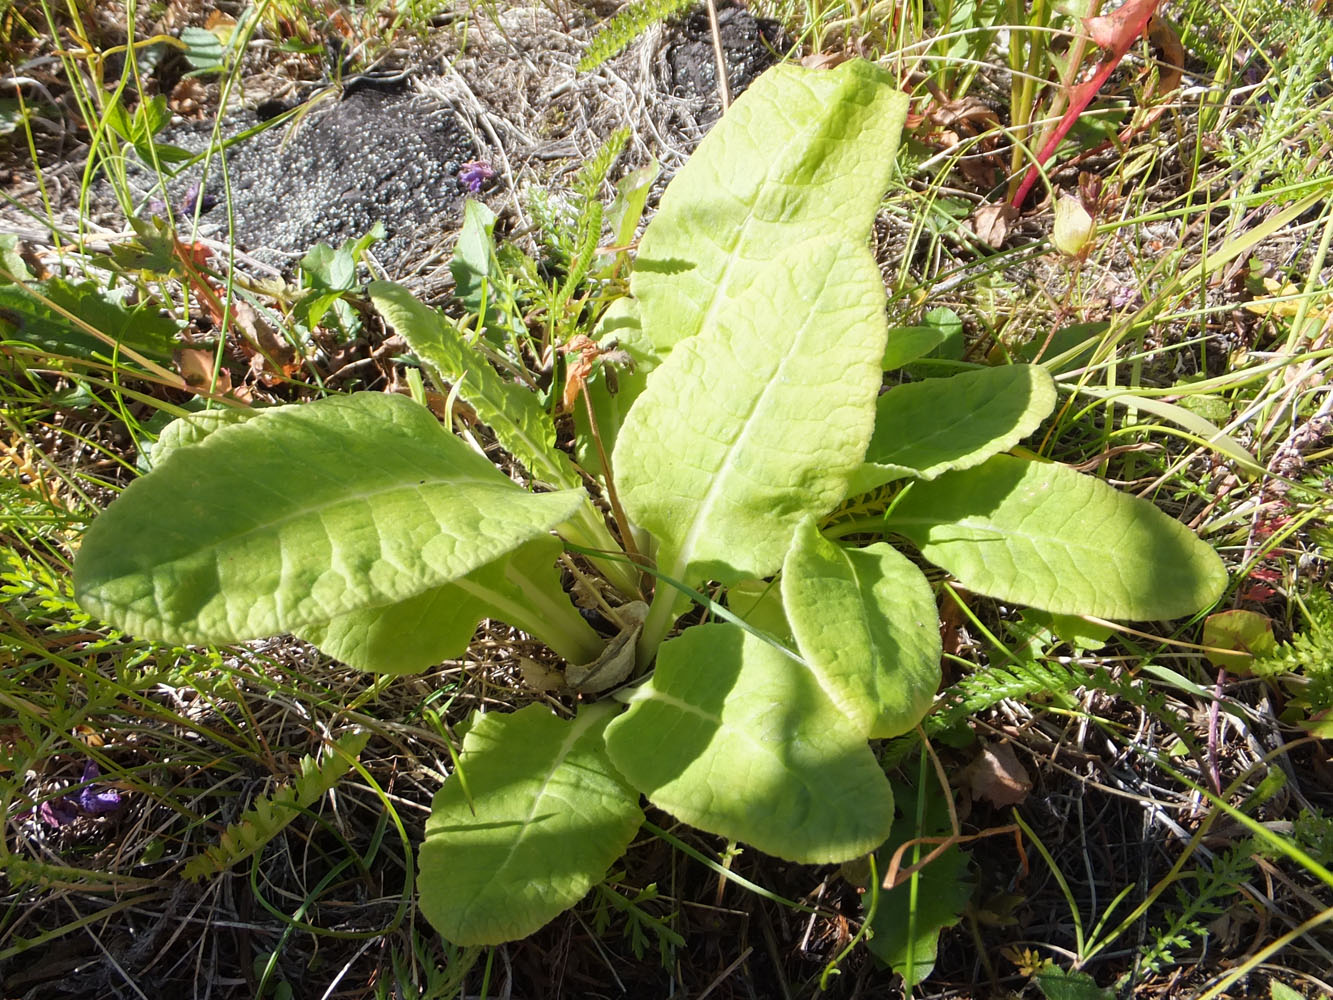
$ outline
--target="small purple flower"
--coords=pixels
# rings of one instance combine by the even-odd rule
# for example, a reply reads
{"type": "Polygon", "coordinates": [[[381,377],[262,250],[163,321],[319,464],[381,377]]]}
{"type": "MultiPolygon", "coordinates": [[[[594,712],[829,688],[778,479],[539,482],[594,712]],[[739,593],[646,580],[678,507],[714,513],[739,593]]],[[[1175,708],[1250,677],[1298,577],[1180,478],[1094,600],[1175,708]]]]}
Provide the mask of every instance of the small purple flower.
{"type": "Polygon", "coordinates": [[[120,791],[110,787],[100,787],[94,783],[101,773],[95,762],[89,760],[84,767],[81,783],[85,785],[76,792],[41,803],[35,811],[37,818],[47,825],[58,828],[71,824],[81,815],[103,815],[119,808],[123,804],[120,791]]]}
{"type": "Polygon", "coordinates": [[[186,191],[180,207],[181,214],[192,217],[197,203],[201,213],[205,213],[212,209],[217,203],[217,197],[211,193],[205,192],[200,196],[200,185],[197,180],[186,191]]]}
{"type": "Polygon", "coordinates": [[[85,765],[82,780],[86,785],[73,797],[82,811],[92,815],[103,815],[120,807],[122,801],[120,792],[114,788],[108,787],[99,788],[91,783],[99,776],[100,772],[95,762],[89,760],[85,765]]]}
{"type": "Polygon", "coordinates": [[[58,828],[73,823],[79,814],[76,806],[66,796],[41,803],[37,810],[37,815],[40,820],[50,826],[58,828]]]}
{"type": "Polygon", "coordinates": [[[1124,309],[1139,299],[1139,290],[1131,285],[1118,285],[1111,295],[1111,304],[1114,309],[1124,309]]]}
{"type": "Polygon", "coordinates": [[[476,160],[462,164],[458,176],[460,181],[472,194],[479,194],[484,183],[495,176],[495,170],[484,161],[476,160]]]}

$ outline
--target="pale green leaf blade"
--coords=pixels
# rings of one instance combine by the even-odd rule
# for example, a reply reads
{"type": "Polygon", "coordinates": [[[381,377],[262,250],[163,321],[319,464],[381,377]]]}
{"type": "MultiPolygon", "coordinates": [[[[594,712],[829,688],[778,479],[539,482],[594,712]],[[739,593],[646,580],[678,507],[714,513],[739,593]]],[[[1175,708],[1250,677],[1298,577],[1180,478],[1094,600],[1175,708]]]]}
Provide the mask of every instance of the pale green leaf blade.
{"type": "Polygon", "coordinates": [[[732,302],[733,310],[706,331],[679,344],[653,374],[622,427],[613,458],[621,500],[631,519],[659,540],[658,566],[669,576],[692,584],[704,578],[726,581],[771,575],[781,564],[796,525],[806,515],[822,516],[843,499],[850,475],[860,466],[870,435],[885,333],[882,280],[867,250],[844,239],[799,245],[772,267],[788,270],[766,290],[732,302]]]}
{"type": "Polygon", "coordinates": [[[976,468],[947,474],[931,482],[916,483],[886,518],[886,528],[910,538],[926,558],[952,573],[968,590],[1058,613],[1136,620],[1170,618],[1190,614],[1211,605],[1226,587],[1227,573],[1218,555],[1190,531],[1146,501],[1119,492],[1103,482],[1063,466],[998,455],[976,468]]]}
{"type": "Polygon", "coordinates": [[[862,736],[824,695],[807,669],[774,646],[731,624],[698,625],[660,646],[653,680],[636,690],[630,711],[607,728],[607,748],[616,767],[657,806],[689,824],[792,861],[818,863],[845,860],[873,849],[887,837],[894,816],[890,785],[862,736]]]}
{"type": "Polygon", "coordinates": [[[669,576],[692,583],[706,576],[725,581],[770,575],[779,567],[795,526],[806,514],[823,515],[841,500],[868,441],[887,334],[882,278],[864,240],[889,179],[907,104],[883,71],[860,60],[823,73],[777,66],[748,89],[673,181],[640,246],[633,283],[646,338],[660,351],[671,350],[624,421],[612,461],[628,516],[658,540],[658,566],[669,576]]]}
{"type": "Polygon", "coordinates": [[[441,313],[424,305],[402,286],[386,281],[371,282],[367,292],[378,311],[438,379],[457,387],[460,396],[477,411],[478,417],[491,428],[500,442],[537,480],[559,488],[576,488],[582,483],[569,457],[556,446],[554,426],[534,393],[522,386],[504,381],[487,360],[467,343],[461,331],[441,313]]]}
{"type": "Polygon", "coordinates": [[[882,362],[885,371],[892,371],[902,367],[927,355],[947,339],[949,330],[936,326],[921,325],[897,327],[891,328],[882,362]]]}
{"type": "Polygon", "coordinates": [[[482,202],[469,198],[465,201],[463,222],[450,264],[450,270],[455,282],[455,295],[470,312],[479,313],[492,291],[490,287],[495,269],[493,232],[496,219],[494,212],[482,202]]]}
{"type": "Polygon", "coordinates": [[[428,411],[405,397],[364,393],[260,412],[242,422],[217,429],[195,444],[174,450],[153,472],[134,483],[99,517],[85,537],[75,566],[76,596],[87,610],[137,635],[169,642],[228,642],[264,636],[326,622],[350,611],[396,603],[470,573],[566,520],[586,501],[582,490],[537,495],[527,494],[440,425],[428,411]]]}
{"type": "Polygon", "coordinates": [[[1017,364],[993,368],[983,368],[940,379],[930,379],[900,385],[883,394],[877,404],[875,430],[865,458],[869,464],[913,469],[919,478],[932,479],[947,471],[973,467],[993,455],[1009,449],[1033,432],[1054,407],[1057,393],[1051,376],[1039,366],[1017,364]]]}
{"type": "Polygon", "coordinates": [[[907,108],[907,97],[893,89],[893,77],[869,62],[854,59],[830,71],[809,71],[790,64],[775,66],[755,81],[727,112],[672,181],[642,238],[630,289],[642,306],[644,331],[662,352],[709,327],[732,310],[731,300],[744,293],[795,240],[841,238],[859,244],[888,185],[907,108]]]}
{"type": "Polygon", "coordinates": [[[393,605],[350,612],[325,623],[295,629],[294,633],[329,656],[357,669],[395,675],[417,673],[445,660],[456,658],[466,650],[480,621],[490,615],[486,605],[455,585],[443,585],[393,605]]]}
{"type": "Polygon", "coordinates": [[[298,630],[298,635],[333,657],[359,669],[392,674],[413,673],[461,654],[467,647],[482,618],[498,619],[538,637],[570,662],[582,663],[596,657],[604,643],[577,613],[562,588],[555,564],[562,547],[554,536],[542,535],[455,582],[431,589],[397,604],[354,612],[326,623],[298,630]]]}
{"type": "Polygon", "coordinates": [[[216,430],[247,420],[262,411],[256,409],[228,407],[201,411],[174,420],[165,427],[151,450],[151,465],[155,467],[163,462],[172,451],[199,443],[216,430]]]}
{"type": "Polygon", "coordinates": [[[456,945],[493,945],[527,936],[579,901],[623,852],[643,821],[637,794],[615,770],[607,758],[602,732],[616,710],[610,705],[585,706],[574,721],[558,719],[543,706],[533,705],[511,715],[481,715],[466,736],[460,760],[472,802],[455,774],[436,794],[419,854],[420,910],[445,939],[456,945]]]}
{"type": "Polygon", "coordinates": [[[917,567],[886,543],[847,550],[823,537],[811,519],[800,526],[783,568],[781,587],[785,610],[800,651],[824,692],[867,738],[884,738],[900,735],[915,726],[929,708],[941,681],[940,660],[942,653],[935,600],[928,582],[917,567]]]}

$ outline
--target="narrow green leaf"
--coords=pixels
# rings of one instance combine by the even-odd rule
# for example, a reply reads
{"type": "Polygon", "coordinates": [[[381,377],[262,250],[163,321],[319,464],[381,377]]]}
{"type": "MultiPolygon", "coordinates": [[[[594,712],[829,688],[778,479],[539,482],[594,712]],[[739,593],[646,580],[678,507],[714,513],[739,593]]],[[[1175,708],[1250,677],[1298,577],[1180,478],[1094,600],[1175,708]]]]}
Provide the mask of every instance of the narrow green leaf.
{"type": "Polygon", "coordinates": [[[484,203],[470,198],[465,201],[463,222],[450,264],[450,270],[455,282],[455,294],[470,312],[479,313],[488,297],[493,299],[493,293],[488,293],[488,285],[494,277],[494,256],[495,250],[493,233],[496,216],[484,203]]]}
{"type": "Polygon", "coordinates": [[[657,806],[699,829],[745,842],[770,854],[801,863],[837,862],[868,852],[885,839],[893,821],[893,797],[887,780],[861,734],[821,691],[809,670],[772,645],[731,624],[698,625],[660,646],[654,678],[635,691],[629,712],[608,727],[607,746],[613,764],[657,806]]]}
{"type": "Polygon", "coordinates": [[[995,454],[1008,450],[1036,429],[1054,407],[1057,395],[1052,377],[1042,367],[1020,364],[978,369],[945,378],[902,384],[881,395],[877,404],[875,430],[865,458],[868,464],[911,468],[919,478],[932,479],[947,471],[973,467],[995,454]]]}
{"type": "Polygon", "coordinates": [[[778,581],[744,580],[727,589],[727,607],[748,624],[768,633],[791,647],[795,644],[783,605],[780,585],[778,581]]]}
{"type": "Polygon", "coordinates": [[[363,393],[265,411],[214,431],[195,444],[173,450],[153,472],[132,484],[97,520],[86,535],[75,566],[76,592],[82,607],[137,635],[169,642],[230,642],[311,626],[359,609],[397,603],[470,573],[549,530],[575,513],[586,498],[581,490],[535,495],[526,493],[439,424],[427,410],[404,397],[363,393]]]}
{"type": "Polygon", "coordinates": [[[890,329],[882,365],[885,371],[893,371],[928,354],[937,347],[946,339],[947,331],[937,327],[927,326],[904,326],[890,329]]]}
{"type": "Polygon", "coordinates": [[[576,488],[582,483],[568,455],[556,447],[553,423],[532,391],[520,385],[506,382],[482,355],[467,343],[461,331],[441,313],[424,305],[402,286],[384,280],[369,285],[369,296],[381,314],[428,367],[437,381],[458,387],[459,395],[477,411],[478,417],[492,429],[503,446],[538,480],[559,488],[576,488]]]}
{"type": "Polygon", "coordinates": [[[821,536],[812,519],[799,527],[784,565],[781,586],[785,610],[801,653],[830,701],[869,739],[897,736],[916,726],[929,707],[941,681],[940,660],[942,653],[936,605],[931,588],[919,569],[889,545],[880,543],[861,549],[845,549],[821,536]]]}
{"type": "Polygon", "coordinates": [[[395,674],[413,673],[461,654],[468,646],[479,622],[485,618],[497,619],[524,630],[550,645],[555,652],[571,662],[580,663],[595,659],[604,643],[573,607],[562,588],[555,562],[563,546],[554,536],[542,535],[455,582],[431,589],[400,603],[350,613],[323,624],[297,629],[297,634],[333,657],[359,669],[395,674]]]}
{"type": "Polygon", "coordinates": [[[1080,394],[1102,399],[1125,407],[1144,411],[1175,425],[1196,438],[1199,443],[1238,464],[1247,474],[1256,475],[1266,474],[1264,468],[1236,439],[1203,417],[1180,405],[1150,396],[1137,395],[1133,390],[1109,390],[1098,386],[1081,385],[1077,388],[1080,394]]]}
{"type": "Polygon", "coordinates": [[[962,321],[954,311],[944,306],[926,312],[921,326],[901,327],[891,330],[882,364],[886,371],[895,370],[927,356],[944,356],[961,358],[965,350],[962,321]]]}
{"type": "Polygon", "coordinates": [[[1082,614],[1121,619],[1162,619],[1191,614],[1212,604],[1226,587],[1227,573],[1218,555],[1190,531],[1146,501],[1119,492],[1103,482],[1063,466],[998,455],[976,468],[948,473],[933,481],[915,483],[886,519],[886,527],[909,538],[929,560],[951,572],[968,590],[1062,614],[1082,614]]]}
{"type": "Polygon", "coordinates": [[[602,732],[616,710],[612,705],[585,706],[574,721],[560,720],[541,705],[532,705],[512,715],[480,715],[464,739],[461,762],[474,803],[470,806],[456,771],[435,796],[419,856],[419,886],[421,912],[447,940],[456,945],[492,945],[527,936],[579,901],[623,852],[643,821],[637,794],[608,762],[602,732]]]}
{"type": "Polygon", "coordinates": [[[834,238],[860,245],[892,175],[896,147],[907,110],[907,97],[894,89],[894,77],[868,61],[854,59],[832,70],[810,71],[785,63],[767,71],[735,102],[672,181],[642,239],[630,290],[642,305],[644,330],[661,351],[704,330],[733,309],[732,303],[797,242],[834,238]]]}
{"type": "Polygon", "coordinates": [[[113,358],[116,348],[89,333],[65,314],[73,316],[107,336],[115,343],[157,360],[169,360],[177,343],[177,322],[161,315],[156,307],[146,303],[125,306],[116,296],[92,282],[72,282],[54,277],[44,282],[29,282],[26,288],[44,297],[44,303],[17,284],[0,284],[0,341],[16,341],[47,353],[85,358],[113,358]]]}

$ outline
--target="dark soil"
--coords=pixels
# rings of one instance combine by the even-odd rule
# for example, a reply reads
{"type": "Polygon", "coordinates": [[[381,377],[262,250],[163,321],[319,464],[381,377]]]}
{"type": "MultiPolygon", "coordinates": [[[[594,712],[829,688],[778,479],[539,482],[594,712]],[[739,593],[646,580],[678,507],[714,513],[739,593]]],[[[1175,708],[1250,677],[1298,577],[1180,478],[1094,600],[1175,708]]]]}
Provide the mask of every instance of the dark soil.
{"type": "MultiPolygon", "coordinates": [[[[461,165],[477,157],[477,150],[452,108],[436,106],[404,90],[392,93],[364,86],[315,105],[305,114],[235,143],[224,157],[185,171],[167,187],[174,206],[188,218],[194,211],[192,193],[203,190],[200,235],[224,241],[228,234],[229,193],[236,247],[276,264],[300,255],[320,241],[335,246],[368,232],[378,222],[385,224],[386,238],[373,252],[391,271],[417,241],[434,237],[460,220],[465,190],[458,177],[461,165]]],[[[168,133],[163,140],[200,153],[208,145],[213,123],[205,122],[168,133]]],[[[224,135],[238,135],[263,122],[258,112],[246,110],[224,120],[224,135]]]]}

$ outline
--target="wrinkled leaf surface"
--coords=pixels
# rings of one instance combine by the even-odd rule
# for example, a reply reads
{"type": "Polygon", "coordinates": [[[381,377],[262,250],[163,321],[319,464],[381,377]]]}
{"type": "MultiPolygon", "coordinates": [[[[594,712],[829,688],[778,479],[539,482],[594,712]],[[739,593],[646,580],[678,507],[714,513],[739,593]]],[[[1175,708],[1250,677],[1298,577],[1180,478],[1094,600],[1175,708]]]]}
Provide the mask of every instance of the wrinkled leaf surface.
{"type": "Polygon", "coordinates": [[[768,643],[729,623],[695,626],[660,647],[654,678],[635,692],[630,711],[608,727],[607,748],[616,767],[657,806],[699,829],[746,842],[767,853],[803,863],[840,861],[869,851],[885,839],[893,820],[893,792],[860,731],[843,716],[823,692],[808,669],[768,643]]]}
{"type": "Polygon", "coordinates": [[[582,490],[536,495],[524,492],[437,422],[428,410],[403,397],[362,393],[265,411],[213,431],[196,443],[170,451],[152,473],[130,485],[87,532],[75,566],[76,594],[84,608],[140,636],[171,642],[230,642],[316,625],[360,609],[398,603],[478,569],[565,521],[584,501],[582,490]]]}
{"type": "Polygon", "coordinates": [[[1144,500],[1119,492],[1104,482],[1060,465],[1027,461],[998,454],[976,468],[948,473],[933,481],[916,483],[891,512],[885,526],[913,541],[927,559],[952,573],[965,587],[982,594],[1062,614],[1084,614],[1117,619],[1162,619],[1191,614],[1216,601],[1227,583],[1226,570],[1217,554],[1185,527],[1144,500]]]}
{"type": "Polygon", "coordinates": [[[572,722],[555,717],[544,706],[533,705],[510,715],[491,713],[479,717],[465,738],[459,763],[467,778],[467,793],[456,775],[449,778],[435,797],[420,854],[420,910],[445,938],[456,945],[491,945],[527,936],[579,901],[622,853],[643,821],[637,794],[607,760],[602,731],[616,710],[611,705],[586,706],[572,722]]]}

